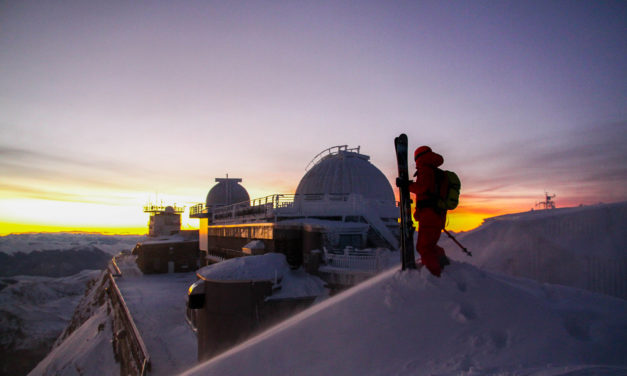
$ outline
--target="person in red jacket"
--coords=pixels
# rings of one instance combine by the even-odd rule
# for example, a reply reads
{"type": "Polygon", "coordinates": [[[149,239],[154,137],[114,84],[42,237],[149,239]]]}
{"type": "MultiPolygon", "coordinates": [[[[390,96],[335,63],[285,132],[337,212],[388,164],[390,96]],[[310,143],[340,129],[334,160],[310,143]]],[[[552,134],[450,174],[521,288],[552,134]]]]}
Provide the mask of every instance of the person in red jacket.
{"type": "Polygon", "coordinates": [[[437,244],[446,221],[446,210],[438,208],[437,203],[439,195],[436,174],[437,168],[443,164],[443,157],[435,152],[428,146],[421,146],[414,152],[414,158],[416,165],[416,181],[409,184],[409,192],[416,194],[416,209],[413,217],[418,221],[418,236],[416,248],[421,258],[421,262],[432,274],[439,277],[444,267],[450,263],[443,248],[439,247],[437,244]]]}

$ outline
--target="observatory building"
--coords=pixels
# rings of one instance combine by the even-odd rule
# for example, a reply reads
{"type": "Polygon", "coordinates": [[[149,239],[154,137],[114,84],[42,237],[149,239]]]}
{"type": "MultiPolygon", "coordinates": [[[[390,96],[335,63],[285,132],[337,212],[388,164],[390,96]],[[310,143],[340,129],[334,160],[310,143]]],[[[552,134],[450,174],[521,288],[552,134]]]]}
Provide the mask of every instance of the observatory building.
{"type": "MultiPolygon", "coordinates": [[[[324,280],[328,288],[337,291],[367,279],[387,267],[393,250],[398,249],[399,227],[398,218],[399,212],[392,188],[384,174],[370,162],[369,156],[360,153],[359,149],[344,145],[326,149],[312,159],[294,194],[277,194],[251,200],[240,179],[216,179],[217,183],[209,192],[205,203],[190,208],[190,217],[200,219],[199,236],[199,248],[207,263],[215,263],[230,258],[274,252],[284,254],[287,262],[293,270],[303,265],[306,271],[324,280]]],[[[309,290],[304,296],[278,298],[273,296],[277,287],[276,268],[265,271],[276,276],[263,281],[258,277],[248,280],[233,279],[218,280],[198,274],[199,280],[189,288],[187,315],[188,322],[197,332],[199,360],[207,359],[276,322],[311,305],[317,296],[309,290]]]]}
{"type": "Polygon", "coordinates": [[[239,184],[243,180],[238,178],[228,178],[228,174],[226,178],[216,178],[215,181],[219,184],[217,184],[211,188],[207,195],[204,207],[211,211],[218,208],[238,203],[247,203],[250,199],[249,195],[245,188],[239,184]]]}
{"type": "Polygon", "coordinates": [[[149,228],[149,235],[147,239],[136,244],[131,254],[136,256],[136,262],[140,270],[146,274],[161,273],[187,272],[196,269],[199,265],[199,256],[197,232],[193,230],[181,230],[181,215],[184,211],[185,207],[156,205],[151,204],[144,206],[144,213],[150,213],[149,228]]]}
{"type": "Polygon", "coordinates": [[[199,249],[206,254],[208,262],[215,262],[234,257],[271,252],[284,253],[292,267],[304,266],[311,271],[317,271],[322,264],[346,269],[357,268],[376,269],[381,267],[380,262],[375,260],[380,248],[397,249],[399,236],[398,211],[392,187],[383,173],[370,162],[370,157],[360,153],[360,149],[343,145],[327,149],[315,156],[309,165],[294,194],[277,194],[250,200],[245,188],[240,185],[241,179],[216,179],[217,184],[209,191],[206,202],[190,208],[190,217],[200,219],[199,238],[199,249]]]}
{"type": "Polygon", "coordinates": [[[149,237],[155,237],[173,235],[179,233],[181,225],[181,213],[183,213],[184,209],[183,207],[171,206],[162,206],[149,204],[149,205],[144,206],[144,213],[150,213],[149,226],[149,237]]]}

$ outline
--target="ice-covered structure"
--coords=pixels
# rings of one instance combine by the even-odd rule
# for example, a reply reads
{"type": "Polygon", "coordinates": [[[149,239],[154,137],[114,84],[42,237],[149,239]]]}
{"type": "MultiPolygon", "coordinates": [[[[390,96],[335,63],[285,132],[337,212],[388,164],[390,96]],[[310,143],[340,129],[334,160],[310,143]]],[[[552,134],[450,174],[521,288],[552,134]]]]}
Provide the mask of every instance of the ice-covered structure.
{"type": "Polygon", "coordinates": [[[309,165],[294,194],[277,194],[257,199],[233,202],[235,196],[244,197],[245,189],[238,185],[232,185],[230,205],[214,205],[213,197],[226,189],[218,189],[219,184],[210,190],[206,204],[199,204],[191,208],[189,216],[200,219],[200,249],[206,252],[209,259],[215,261],[245,255],[244,246],[254,240],[262,241],[265,252],[278,252],[286,254],[289,263],[294,266],[304,265],[310,269],[317,270],[320,264],[340,269],[360,269],[371,275],[387,265],[381,257],[381,248],[397,249],[399,236],[398,211],[392,187],[383,173],[369,161],[369,156],[360,153],[360,149],[343,145],[327,149],[315,156],[309,165]]]}

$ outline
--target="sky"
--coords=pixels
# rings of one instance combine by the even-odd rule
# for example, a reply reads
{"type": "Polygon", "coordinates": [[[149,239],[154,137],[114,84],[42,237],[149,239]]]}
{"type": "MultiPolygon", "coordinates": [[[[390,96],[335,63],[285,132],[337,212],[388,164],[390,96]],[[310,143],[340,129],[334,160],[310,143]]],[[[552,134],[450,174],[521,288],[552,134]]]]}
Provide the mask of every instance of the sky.
{"type": "MultiPolygon", "coordinates": [[[[559,207],[627,200],[627,4],[623,1],[260,1],[238,2],[204,1],[9,1],[0,1],[0,233],[71,230],[146,233],[148,217],[141,209],[148,202],[190,206],[204,200],[216,177],[239,177],[252,198],[277,193],[293,193],[310,160],[322,150],[335,145],[358,146],[393,183],[397,170],[392,140],[401,133],[407,133],[411,149],[426,144],[445,157],[443,168],[457,172],[462,181],[461,206],[449,215],[449,228],[466,231],[493,215],[529,210],[549,192],[559,207]]],[[[198,225],[183,214],[183,229],[198,225]]]]}

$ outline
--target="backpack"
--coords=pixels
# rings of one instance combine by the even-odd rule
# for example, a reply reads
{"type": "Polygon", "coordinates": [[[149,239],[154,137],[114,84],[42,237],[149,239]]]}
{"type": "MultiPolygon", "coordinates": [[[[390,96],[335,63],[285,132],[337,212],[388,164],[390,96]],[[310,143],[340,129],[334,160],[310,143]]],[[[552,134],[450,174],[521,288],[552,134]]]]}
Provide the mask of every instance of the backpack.
{"type": "Polygon", "coordinates": [[[449,171],[445,171],[438,168],[436,170],[437,192],[439,192],[439,196],[437,199],[437,207],[443,210],[454,210],[458,205],[461,186],[460,180],[456,173],[449,171]]]}

